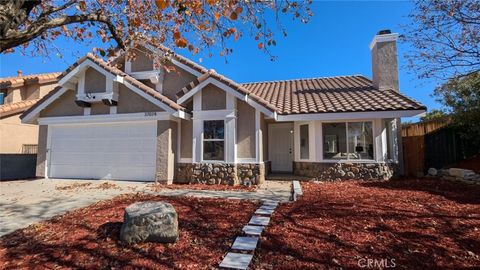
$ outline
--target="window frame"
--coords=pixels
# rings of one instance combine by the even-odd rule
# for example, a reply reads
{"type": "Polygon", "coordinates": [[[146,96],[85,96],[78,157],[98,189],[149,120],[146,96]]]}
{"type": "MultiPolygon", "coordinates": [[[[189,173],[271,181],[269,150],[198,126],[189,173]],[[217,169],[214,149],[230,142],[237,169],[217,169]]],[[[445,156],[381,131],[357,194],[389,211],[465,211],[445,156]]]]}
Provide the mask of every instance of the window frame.
{"type": "Polygon", "coordinates": [[[206,120],[202,120],[202,128],[201,139],[202,137],[201,146],[201,162],[204,163],[225,163],[226,161],[226,132],[226,121],[222,119],[204,119],[206,120]],[[205,155],[204,148],[204,142],[217,142],[223,142],[223,159],[216,160],[214,159],[204,159],[204,153],[205,155]],[[223,139],[206,139],[204,135],[205,135],[205,122],[211,122],[213,121],[219,121],[223,122],[224,127],[223,125],[224,130],[223,139]]]}
{"type": "Polygon", "coordinates": [[[322,147],[321,158],[322,162],[333,163],[339,163],[337,162],[344,163],[366,163],[377,162],[376,144],[376,140],[375,135],[376,125],[374,120],[369,120],[359,119],[361,120],[339,121],[335,120],[329,121],[323,121],[319,124],[321,124],[321,129],[322,147]],[[345,123],[346,149],[346,153],[349,153],[348,132],[349,132],[348,123],[358,123],[367,122],[371,123],[372,129],[372,135],[373,155],[372,159],[348,159],[350,158],[342,159],[324,159],[324,153],[325,149],[323,148],[324,144],[324,131],[323,124],[338,123],[345,123]]]}

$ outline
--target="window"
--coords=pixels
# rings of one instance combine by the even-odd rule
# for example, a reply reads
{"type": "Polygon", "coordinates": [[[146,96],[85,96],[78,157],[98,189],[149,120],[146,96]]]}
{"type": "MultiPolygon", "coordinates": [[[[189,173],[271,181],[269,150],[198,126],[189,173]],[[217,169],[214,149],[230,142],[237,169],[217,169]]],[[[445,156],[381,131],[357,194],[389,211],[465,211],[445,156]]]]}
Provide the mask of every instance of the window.
{"type": "Polygon", "coordinates": [[[324,145],[323,150],[323,158],[337,160],[343,159],[354,160],[372,160],[374,154],[372,124],[371,122],[350,122],[346,123],[322,123],[324,145]]]}
{"type": "Polygon", "coordinates": [[[215,121],[204,121],[203,138],[203,160],[224,160],[224,120],[217,120],[215,121]]]}
{"type": "Polygon", "coordinates": [[[300,159],[309,159],[309,126],[307,125],[300,125],[300,159]]]}

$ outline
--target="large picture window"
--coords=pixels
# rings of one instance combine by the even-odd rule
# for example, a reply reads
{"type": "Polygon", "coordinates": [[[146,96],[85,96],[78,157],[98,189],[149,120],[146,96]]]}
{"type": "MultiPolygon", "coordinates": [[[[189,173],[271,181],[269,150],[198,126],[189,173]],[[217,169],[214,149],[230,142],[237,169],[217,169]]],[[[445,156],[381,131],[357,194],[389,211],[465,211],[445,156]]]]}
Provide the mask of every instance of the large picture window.
{"type": "Polygon", "coordinates": [[[225,159],[224,154],[225,145],[224,132],[224,120],[216,120],[214,121],[204,121],[203,138],[203,160],[219,160],[221,161],[225,159]]]}
{"type": "Polygon", "coordinates": [[[347,159],[350,160],[372,160],[374,155],[372,124],[371,122],[348,122],[346,123],[323,123],[322,125],[324,146],[323,147],[323,158],[333,160],[347,159]]]}

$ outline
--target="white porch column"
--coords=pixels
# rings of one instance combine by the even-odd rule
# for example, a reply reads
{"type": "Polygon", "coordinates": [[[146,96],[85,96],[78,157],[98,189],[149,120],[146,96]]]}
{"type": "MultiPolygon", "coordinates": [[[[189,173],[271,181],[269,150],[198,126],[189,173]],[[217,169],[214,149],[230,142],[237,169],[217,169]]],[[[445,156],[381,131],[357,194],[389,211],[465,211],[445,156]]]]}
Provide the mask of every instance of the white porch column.
{"type": "Polygon", "coordinates": [[[237,148],[236,139],[237,135],[236,126],[236,98],[232,95],[226,93],[226,109],[235,111],[235,114],[227,117],[225,120],[225,161],[229,163],[236,163],[237,155],[237,148]]]}
{"type": "Polygon", "coordinates": [[[256,162],[259,163],[263,162],[263,135],[261,127],[261,113],[259,110],[255,110],[255,133],[256,138],[255,142],[256,156],[256,162]]]}
{"type": "MultiPolygon", "coordinates": [[[[202,140],[202,135],[203,129],[202,124],[202,120],[195,117],[195,114],[193,114],[192,127],[193,134],[192,135],[192,163],[196,163],[201,161],[202,148],[201,144],[202,140]]],[[[196,93],[193,98],[193,110],[195,111],[199,111],[201,110],[202,102],[202,98],[201,91],[197,93],[196,93]]]]}
{"type": "Polygon", "coordinates": [[[386,131],[383,119],[375,119],[374,121],[373,134],[375,141],[375,160],[378,162],[384,162],[387,156],[387,142],[386,131]]]}

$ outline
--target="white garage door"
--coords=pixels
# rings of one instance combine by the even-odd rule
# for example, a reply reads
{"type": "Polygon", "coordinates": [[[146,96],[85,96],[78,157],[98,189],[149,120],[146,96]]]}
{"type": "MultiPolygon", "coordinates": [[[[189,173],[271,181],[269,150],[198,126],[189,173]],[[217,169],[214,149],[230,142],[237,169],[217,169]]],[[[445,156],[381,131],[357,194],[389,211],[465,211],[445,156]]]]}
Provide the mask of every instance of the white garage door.
{"type": "Polygon", "coordinates": [[[155,121],[136,123],[111,123],[64,125],[50,126],[51,135],[50,139],[49,176],[53,178],[109,179],[153,181],[155,177],[156,157],[156,141],[157,127],[155,121]]]}

